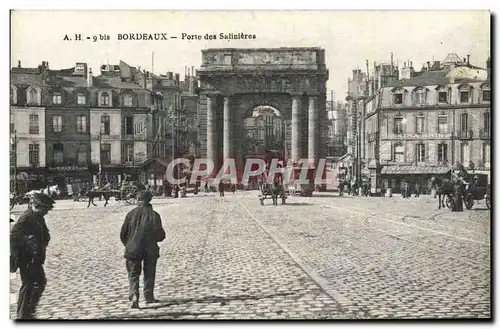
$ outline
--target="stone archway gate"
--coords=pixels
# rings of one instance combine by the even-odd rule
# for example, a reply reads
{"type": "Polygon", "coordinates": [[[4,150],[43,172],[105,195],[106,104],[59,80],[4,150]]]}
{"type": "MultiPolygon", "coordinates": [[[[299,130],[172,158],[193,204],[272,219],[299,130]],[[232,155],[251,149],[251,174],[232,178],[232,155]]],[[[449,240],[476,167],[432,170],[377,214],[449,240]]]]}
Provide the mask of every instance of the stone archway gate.
{"type": "Polygon", "coordinates": [[[285,140],[287,161],[290,157],[295,161],[301,158],[306,158],[317,163],[318,159],[327,156],[327,147],[326,82],[329,78],[325,63],[325,51],[320,48],[256,48],[246,49],[230,48],[202,50],[202,66],[197,72],[201,85],[200,105],[198,114],[200,150],[201,156],[213,160],[217,171],[227,158],[235,158],[239,171],[244,164],[242,151],[243,131],[243,120],[250,115],[252,110],[258,105],[268,105],[278,109],[283,116],[287,127],[285,140]]]}

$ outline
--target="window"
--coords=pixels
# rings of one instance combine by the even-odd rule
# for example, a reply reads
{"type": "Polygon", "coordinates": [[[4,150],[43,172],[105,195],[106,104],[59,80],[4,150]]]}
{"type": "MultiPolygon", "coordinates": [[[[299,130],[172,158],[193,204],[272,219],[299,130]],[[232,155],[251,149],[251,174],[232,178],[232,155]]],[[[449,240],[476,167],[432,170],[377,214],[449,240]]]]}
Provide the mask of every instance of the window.
{"type": "Polygon", "coordinates": [[[402,93],[398,93],[394,95],[394,102],[396,105],[400,105],[403,104],[403,95],[402,93]]]}
{"type": "Polygon", "coordinates": [[[468,114],[466,113],[462,113],[460,116],[460,123],[461,131],[465,133],[468,131],[468,114]]]}
{"type": "Polygon", "coordinates": [[[395,117],[394,120],[394,133],[397,134],[403,134],[403,118],[401,117],[395,117]]]}
{"type": "Polygon", "coordinates": [[[87,129],[86,117],[85,115],[81,115],[77,117],[77,132],[82,133],[86,133],[87,129]]]}
{"type": "Polygon", "coordinates": [[[11,164],[15,164],[14,163],[16,159],[17,146],[15,142],[12,140],[11,139],[10,148],[10,160],[11,164]]]}
{"type": "Polygon", "coordinates": [[[103,106],[109,106],[110,104],[110,98],[108,93],[106,92],[102,92],[100,96],[100,105],[103,106]]]}
{"type": "Polygon", "coordinates": [[[133,154],[134,149],[133,148],[133,143],[125,143],[123,144],[122,157],[122,162],[126,164],[132,164],[134,155],[133,154]]]}
{"type": "Polygon", "coordinates": [[[29,161],[30,165],[34,166],[38,166],[39,164],[39,144],[29,144],[29,161]]]}
{"type": "Polygon", "coordinates": [[[488,143],[484,143],[483,146],[483,152],[482,156],[483,164],[489,163],[490,161],[490,144],[488,143]]]}
{"type": "Polygon", "coordinates": [[[28,94],[29,98],[28,104],[38,104],[38,92],[37,90],[32,88],[32,90],[31,88],[28,94]]]}
{"type": "Polygon", "coordinates": [[[468,165],[470,161],[470,157],[469,146],[467,143],[463,143],[462,145],[461,143],[461,162],[464,166],[468,166],[468,165]]]}
{"type": "Polygon", "coordinates": [[[29,134],[39,134],[39,120],[38,115],[34,114],[30,114],[29,117],[29,134]]]}
{"type": "Polygon", "coordinates": [[[56,165],[60,165],[64,163],[64,151],[63,144],[61,143],[57,143],[53,144],[53,156],[54,164],[56,165]]]}
{"type": "Polygon", "coordinates": [[[54,93],[52,96],[52,103],[55,104],[61,104],[62,102],[62,97],[61,93],[54,93]]]}
{"type": "Polygon", "coordinates": [[[80,105],[85,105],[86,103],[86,96],[83,94],[78,94],[77,97],[77,104],[80,105]]]}
{"type": "Polygon", "coordinates": [[[418,134],[420,134],[424,133],[424,121],[425,117],[423,116],[417,116],[416,119],[416,133],[418,134]]]}
{"type": "Polygon", "coordinates": [[[101,122],[100,133],[103,135],[110,135],[110,117],[108,116],[103,115],[102,117],[101,115],[101,122]]]}
{"type": "Polygon", "coordinates": [[[395,162],[400,163],[404,163],[404,146],[401,144],[397,144],[395,145],[394,154],[394,158],[395,162]]]}
{"type": "Polygon", "coordinates": [[[111,144],[107,143],[102,143],[101,146],[101,152],[100,156],[101,164],[103,164],[107,165],[111,163],[111,144]]]}
{"type": "Polygon", "coordinates": [[[126,116],[124,119],[124,130],[125,135],[132,135],[134,134],[133,127],[134,129],[133,120],[133,116],[126,116]]]}
{"type": "Polygon", "coordinates": [[[483,102],[490,102],[490,91],[489,89],[487,90],[483,90],[482,93],[482,98],[483,102]]]}
{"type": "Polygon", "coordinates": [[[79,165],[83,165],[83,166],[87,165],[87,145],[85,144],[78,144],[77,155],[77,160],[79,165]]]}
{"type": "Polygon", "coordinates": [[[62,116],[58,115],[56,115],[52,117],[52,124],[53,132],[62,132],[62,116]]]}
{"type": "Polygon", "coordinates": [[[445,91],[439,91],[438,96],[438,103],[447,103],[447,92],[445,91]]]}
{"type": "Polygon", "coordinates": [[[11,104],[16,104],[17,102],[17,90],[15,88],[11,87],[10,90],[10,100],[11,104]]]}
{"type": "Polygon", "coordinates": [[[133,99],[132,95],[128,94],[124,94],[124,106],[127,107],[132,107],[133,105],[133,99]]]}
{"type": "Polygon", "coordinates": [[[485,132],[489,132],[490,130],[490,114],[489,112],[485,112],[484,114],[483,112],[483,128],[485,132]]]}
{"type": "Polygon", "coordinates": [[[419,162],[425,162],[425,144],[417,144],[417,148],[416,161],[419,162]]]}
{"type": "Polygon", "coordinates": [[[469,103],[469,101],[470,91],[466,90],[461,90],[460,93],[460,103],[469,103]]]}
{"type": "Polygon", "coordinates": [[[415,94],[415,103],[420,105],[424,105],[426,102],[426,98],[425,100],[426,94],[425,90],[420,88],[421,89],[416,90],[414,96],[415,94]]]}
{"type": "Polygon", "coordinates": [[[445,115],[439,115],[438,118],[438,133],[443,134],[444,134],[448,133],[448,129],[447,116],[445,115]]]}
{"type": "Polygon", "coordinates": [[[448,161],[447,154],[448,145],[444,143],[440,143],[442,144],[438,144],[438,161],[441,162],[446,162],[448,161]]]}
{"type": "Polygon", "coordinates": [[[10,117],[10,132],[11,134],[15,132],[16,128],[15,127],[15,117],[11,112],[10,117]]]}

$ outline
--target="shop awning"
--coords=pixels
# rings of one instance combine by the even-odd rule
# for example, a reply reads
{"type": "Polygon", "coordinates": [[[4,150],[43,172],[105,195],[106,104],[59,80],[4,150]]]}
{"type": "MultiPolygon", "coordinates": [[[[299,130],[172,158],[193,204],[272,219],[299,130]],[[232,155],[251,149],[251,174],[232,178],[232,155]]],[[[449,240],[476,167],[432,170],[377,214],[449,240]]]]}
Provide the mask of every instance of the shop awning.
{"type": "Polygon", "coordinates": [[[447,174],[451,169],[450,167],[440,166],[422,166],[400,165],[396,165],[392,166],[386,166],[382,167],[381,172],[382,175],[387,174],[403,175],[406,174],[447,174]]]}
{"type": "Polygon", "coordinates": [[[168,167],[168,163],[167,160],[158,158],[153,158],[145,161],[139,165],[139,169],[147,168],[156,163],[157,164],[158,164],[166,169],[168,167]]]}

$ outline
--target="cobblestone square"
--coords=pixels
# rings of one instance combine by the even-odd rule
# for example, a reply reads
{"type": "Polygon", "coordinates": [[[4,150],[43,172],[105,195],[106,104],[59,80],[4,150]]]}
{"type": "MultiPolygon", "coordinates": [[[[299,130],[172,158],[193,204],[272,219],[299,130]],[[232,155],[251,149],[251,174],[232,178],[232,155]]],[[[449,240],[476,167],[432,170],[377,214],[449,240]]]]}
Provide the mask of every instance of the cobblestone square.
{"type": "MultiPolygon", "coordinates": [[[[54,211],[46,217],[52,237],[48,250],[46,269],[48,284],[37,311],[38,319],[276,319],[326,319],[490,317],[490,211],[481,203],[462,213],[451,213],[448,209],[437,210],[437,201],[425,195],[419,198],[403,199],[398,196],[392,198],[340,197],[332,193],[320,193],[310,198],[290,197],[285,205],[273,206],[270,199],[261,207],[256,191],[239,192],[223,197],[206,194],[180,199],[154,199],[154,209],[161,214],[167,237],[160,246],[155,293],[161,304],[146,305],[141,301],[140,310],[130,310],[127,295],[128,284],[119,232],[126,213],[134,207],[111,201],[111,206],[86,208],[86,204],[59,200],[54,211]]],[[[17,273],[11,275],[11,318],[15,318],[15,306],[20,279],[17,273]]],[[[13,212],[17,219],[22,209],[17,205],[13,212]]]]}

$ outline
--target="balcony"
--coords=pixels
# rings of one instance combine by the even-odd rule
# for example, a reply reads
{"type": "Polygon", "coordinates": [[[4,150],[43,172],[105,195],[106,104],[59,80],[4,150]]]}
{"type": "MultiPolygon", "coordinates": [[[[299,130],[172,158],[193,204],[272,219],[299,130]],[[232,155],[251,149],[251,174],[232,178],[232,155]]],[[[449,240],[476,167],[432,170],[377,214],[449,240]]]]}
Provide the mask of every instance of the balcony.
{"type": "Polygon", "coordinates": [[[458,131],[457,134],[457,138],[463,140],[469,140],[473,138],[473,131],[471,130],[467,130],[469,131],[458,131]]]}
{"type": "Polygon", "coordinates": [[[491,138],[490,130],[488,129],[481,129],[480,132],[480,139],[485,140],[490,140],[491,138]]]}

